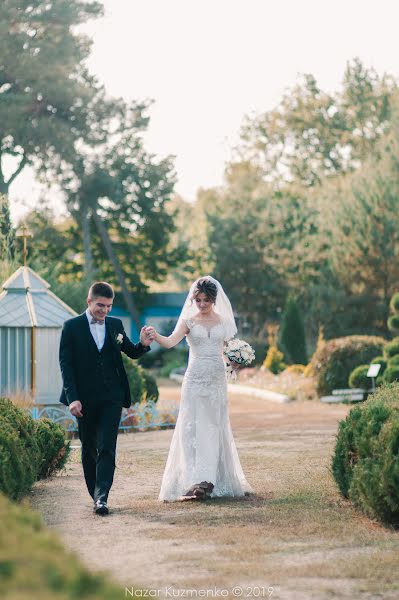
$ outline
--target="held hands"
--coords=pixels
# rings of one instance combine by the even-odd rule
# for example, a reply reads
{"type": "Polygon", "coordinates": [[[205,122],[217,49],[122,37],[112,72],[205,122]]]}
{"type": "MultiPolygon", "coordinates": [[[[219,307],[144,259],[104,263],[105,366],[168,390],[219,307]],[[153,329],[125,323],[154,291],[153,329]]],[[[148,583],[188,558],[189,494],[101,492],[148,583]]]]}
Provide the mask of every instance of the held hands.
{"type": "Polygon", "coordinates": [[[82,409],[82,405],[80,401],[79,400],[75,400],[77,401],[72,402],[69,406],[70,413],[74,416],[79,418],[83,416],[82,409]]]}
{"type": "Polygon", "coordinates": [[[155,329],[151,326],[145,326],[141,329],[140,336],[140,341],[144,346],[148,346],[153,342],[156,337],[156,333],[155,329]]]}

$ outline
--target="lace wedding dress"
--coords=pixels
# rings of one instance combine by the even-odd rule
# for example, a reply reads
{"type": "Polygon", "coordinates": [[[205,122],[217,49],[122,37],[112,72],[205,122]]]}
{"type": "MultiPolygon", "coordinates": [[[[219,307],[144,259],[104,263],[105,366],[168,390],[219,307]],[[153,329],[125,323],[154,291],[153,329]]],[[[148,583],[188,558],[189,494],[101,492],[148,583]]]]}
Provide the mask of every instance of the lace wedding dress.
{"type": "Polygon", "coordinates": [[[187,338],[190,350],[188,367],[183,381],[180,408],[170,447],[158,500],[175,501],[187,492],[192,485],[205,481],[215,485],[210,497],[227,496],[242,496],[252,490],[245,478],[240,462],[231,429],[228,412],[227,383],[223,358],[224,326],[222,322],[209,328],[198,320],[184,319],[189,331],[187,338]]]}

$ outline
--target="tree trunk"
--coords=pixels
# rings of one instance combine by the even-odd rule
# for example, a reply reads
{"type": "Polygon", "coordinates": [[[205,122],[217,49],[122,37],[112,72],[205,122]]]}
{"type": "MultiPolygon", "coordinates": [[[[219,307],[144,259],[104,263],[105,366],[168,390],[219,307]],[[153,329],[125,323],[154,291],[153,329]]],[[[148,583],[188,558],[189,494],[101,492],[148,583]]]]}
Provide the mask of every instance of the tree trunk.
{"type": "Polygon", "coordinates": [[[0,152],[0,194],[4,195],[8,195],[8,192],[9,186],[5,180],[2,165],[2,156],[0,152]]]}
{"type": "Polygon", "coordinates": [[[83,271],[85,279],[92,279],[94,275],[93,256],[92,258],[91,245],[90,222],[90,213],[87,207],[82,206],[80,212],[82,228],[83,238],[83,244],[84,260],[83,271]]]}
{"type": "Polygon", "coordinates": [[[93,209],[93,218],[103,243],[109,259],[114,269],[120,285],[129,312],[139,332],[140,332],[141,326],[139,314],[133,300],[132,294],[128,290],[124,274],[115,253],[107,231],[100,217],[97,213],[95,209],[93,209]]]}

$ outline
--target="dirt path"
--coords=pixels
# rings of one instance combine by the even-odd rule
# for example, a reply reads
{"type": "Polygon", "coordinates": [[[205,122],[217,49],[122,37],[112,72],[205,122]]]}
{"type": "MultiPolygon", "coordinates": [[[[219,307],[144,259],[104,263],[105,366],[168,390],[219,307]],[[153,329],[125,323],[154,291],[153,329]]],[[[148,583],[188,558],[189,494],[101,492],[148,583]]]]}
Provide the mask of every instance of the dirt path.
{"type": "MultiPolygon", "coordinates": [[[[93,569],[107,572],[121,587],[121,598],[130,597],[132,585],[146,587],[154,597],[197,597],[202,593],[208,597],[233,595],[234,586],[242,586],[242,597],[302,600],[336,598],[399,598],[399,534],[388,530],[358,514],[337,492],[329,471],[330,460],[339,419],[344,417],[349,408],[308,402],[280,405],[253,398],[230,396],[231,422],[244,471],[256,494],[245,499],[215,500],[204,503],[160,503],[156,499],[173,430],[119,435],[117,468],[109,502],[112,512],[106,519],[93,515],[91,501],[85,489],[78,450],[74,450],[65,471],[52,479],[37,483],[31,495],[31,505],[42,514],[46,523],[60,534],[66,546],[77,552],[83,561],[93,569]]],[[[161,397],[173,397],[180,392],[177,388],[161,388],[161,397]]]]}

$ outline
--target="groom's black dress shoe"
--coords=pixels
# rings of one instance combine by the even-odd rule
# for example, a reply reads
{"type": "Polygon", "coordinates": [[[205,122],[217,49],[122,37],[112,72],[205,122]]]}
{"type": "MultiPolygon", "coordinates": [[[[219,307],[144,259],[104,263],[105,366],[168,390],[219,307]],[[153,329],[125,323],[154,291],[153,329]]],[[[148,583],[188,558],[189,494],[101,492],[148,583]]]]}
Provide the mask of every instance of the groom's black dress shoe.
{"type": "Polygon", "coordinates": [[[107,515],[109,514],[109,510],[107,506],[106,502],[101,501],[97,500],[94,504],[94,509],[93,507],[94,512],[98,515],[107,515]]]}

